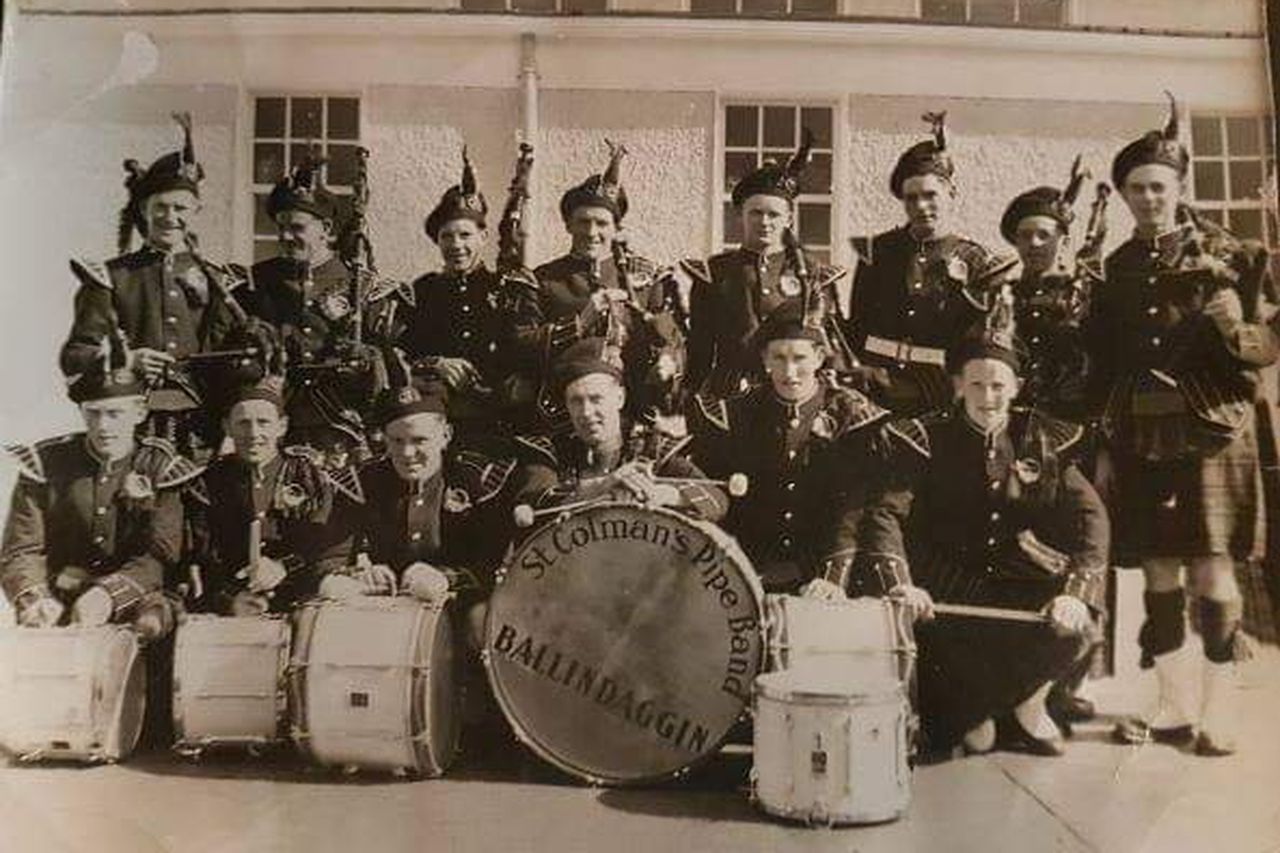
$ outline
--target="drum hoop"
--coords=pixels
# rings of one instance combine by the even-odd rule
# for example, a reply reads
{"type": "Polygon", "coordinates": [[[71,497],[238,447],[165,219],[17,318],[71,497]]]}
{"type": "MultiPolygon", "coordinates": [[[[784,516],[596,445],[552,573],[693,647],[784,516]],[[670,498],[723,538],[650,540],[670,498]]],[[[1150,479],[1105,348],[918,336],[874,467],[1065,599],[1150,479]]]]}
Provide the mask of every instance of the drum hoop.
{"type": "Polygon", "coordinates": [[[848,706],[881,704],[906,698],[902,681],[874,683],[869,690],[857,687],[837,688],[827,691],[816,689],[797,688],[775,684],[771,676],[784,674],[789,670],[781,670],[770,673],[762,673],[753,682],[753,698],[763,698],[785,703],[848,706]]]}
{"type": "MultiPolygon", "coordinates": [[[[496,665],[487,645],[495,614],[491,605],[485,614],[485,645],[480,654],[488,682],[501,711],[519,741],[539,757],[558,769],[593,786],[625,787],[652,784],[681,778],[716,755],[732,732],[733,725],[728,726],[704,753],[675,770],[628,777],[604,776],[590,771],[558,755],[530,733],[526,725],[515,715],[513,703],[496,671],[496,665]]],[[[675,519],[695,527],[737,558],[736,563],[751,593],[760,639],[757,647],[756,670],[758,674],[767,659],[765,624],[765,596],[762,582],[735,538],[718,526],[700,519],[692,519],[667,507],[655,507],[632,501],[604,501],[564,513],[539,526],[522,541],[527,542],[572,516],[607,509],[636,509],[675,519]]],[[[524,549],[523,544],[519,547],[510,547],[495,575],[495,593],[502,587],[508,572],[524,549]]],[[[750,713],[751,701],[746,700],[738,720],[750,713]]]]}

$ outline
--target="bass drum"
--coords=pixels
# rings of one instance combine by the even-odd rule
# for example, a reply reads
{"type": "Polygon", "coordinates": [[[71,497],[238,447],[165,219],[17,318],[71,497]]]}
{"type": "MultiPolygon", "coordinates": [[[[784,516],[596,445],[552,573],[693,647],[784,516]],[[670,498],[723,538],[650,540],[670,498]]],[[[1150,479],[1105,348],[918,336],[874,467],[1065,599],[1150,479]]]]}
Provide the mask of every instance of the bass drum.
{"type": "Polygon", "coordinates": [[[648,782],[674,777],[715,752],[749,704],[753,681],[763,662],[762,585],[735,540],[715,526],[667,510],[608,502],[572,512],[537,530],[514,549],[499,573],[487,615],[484,659],[495,697],[519,737],[544,760],[592,784],[618,785],[648,782]]]}
{"type": "Polygon", "coordinates": [[[146,708],[146,670],[133,629],[113,625],[90,628],[0,628],[0,745],[23,761],[62,760],[92,763],[120,761],[128,756],[138,743],[146,708]]]}
{"type": "Polygon", "coordinates": [[[409,597],[370,597],[351,601],[314,601],[297,609],[293,653],[288,676],[293,734],[300,749],[321,765],[404,772],[431,777],[443,775],[458,752],[461,719],[453,625],[450,604],[428,604],[409,597]]]}
{"type": "Polygon", "coordinates": [[[284,676],[289,654],[290,628],[288,620],[277,617],[230,617],[195,615],[187,616],[176,631],[173,667],[173,717],[176,751],[195,755],[209,746],[227,745],[254,748],[284,741],[287,714],[284,676]]]}

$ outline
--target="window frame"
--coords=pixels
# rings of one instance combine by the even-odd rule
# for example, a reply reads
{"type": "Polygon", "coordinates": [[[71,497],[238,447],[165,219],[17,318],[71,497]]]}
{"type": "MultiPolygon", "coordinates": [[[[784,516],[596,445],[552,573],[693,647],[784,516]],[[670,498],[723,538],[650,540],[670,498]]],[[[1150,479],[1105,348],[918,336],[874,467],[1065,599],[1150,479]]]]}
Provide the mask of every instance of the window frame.
{"type": "MultiPolygon", "coordinates": [[[[255,145],[261,142],[278,143],[284,146],[286,171],[291,167],[289,155],[291,146],[312,141],[319,142],[322,152],[327,152],[329,144],[363,146],[368,129],[366,121],[368,98],[364,91],[342,90],[315,90],[264,88],[243,90],[241,124],[245,130],[242,135],[243,175],[237,183],[241,188],[237,196],[241,206],[235,219],[237,244],[250,263],[256,263],[258,245],[267,241],[256,229],[257,195],[271,190],[275,182],[263,183],[255,181],[255,145]],[[293,99],[317,98],[322,101],[321,124],[323,136],[304,140],[292,137],[290,123],[293,99]],[[327,124],[330,99],[351,99],[357,102],[358,116],[355,139],[329,139],[327,124]],[[285,136],[257,136],[256,113],[258,100],[268,98],[282,98],[286,100],[285,136]]],[[[336,196],[347,197],[353,193],[350,186],[329,186],[325,165],[325,187],[336,196]]]]}
{"type": "Polygon", "coordinates": [[[697,11],[693,9],[695,0],[682,0],[682,11],[686,14],[696,17],[715,17],[719,15],[743,16],[753,18],[794,18],[820,20],[829,20],[839,18],[847,14],[845,7],[848,0],[833,0],[833,9],[829,12],[803,12],[797,13],[794,8],[796,0],[783,0],[786,7],[784,11],[778,12],[744,12],[742,6],[745,0],[732,0],[734,9],[730,12],[697,11]]]}
{"type": "MultiPolygon", "coordinates": [[[[798,111],[805,108],[822,108],[831,110],[831,190],[825,194],[803,193],[793,203],[793,213],[798,212],[798,204],[815,201],[828,203],[830,207],[829,242],[821,247],[833,264],[846,264],[849,259],[845,217],[846,191],[842,189],[847,182],[845,163],[847,156],[847,142],[845,134],[848,100],[846,95],[793,95],[774,93],[717,93],[713,126],[713,182],[709,200],[709,210],[711,222],[711,253],[717,253],[732,248],[735,244],[726,243],[724,229],[724,205],[731,200],[731,192],[725,189],[726,155],[731,147],[726,145],[726,110],[732,106],[750,106],[761,110],[766,107],[788,107],[798,111]]],[[[755,151],[764,151],[763,139],[758,139],[755,151]]]]}
{"type": "Polygon", "coordinates": [[[1241,110],[1207,110],[1189,110],[1190,127],[1198,120],[1212,120],[1217,124],[1220,152],[1216,154],[1198,153],[1195,149],[1193,132],[1188,131],[1187,147],[1190,155],[1188,174],[1188,189],[1192,203],[1197,211],[1218,214],[1224,227],[1240,236],[1232,220],[1234,213],[1240,211],[1258,211],[1260,219],[1260,232],[1258,236],[1268,248],[1277,248],[1280,244],[1280,230],[1277,226],[1280,213],[1267,193],[1269,183],[1272,193],[1276,192],[1277,162],[1274,122],[1272,115],[1241,110]],[[1232,155],[1227,122],[1232,119],[1252,119],[1257,126],[1261,151],[1256,155],[1232,155]],[[1231,170],[1233,162],[1256,162],[1260,164],[1259,194],[1257,198],[1232,198],[1231,170]],[[1205,199],[1200,197],[1197,185],[1196,165],[1205,162],[1221,164],[1222,168],[1222,181],[1223,191],[1221,199],[1205,199]]]}
{"type": "Polygon", "coordinates": [[[915,15],[922,23],[938,25],[995,26],[1028,26],[1052,28],[1069,28],[1077,17],[1076,13],[1078,0],[1061,0],[1061,14],[1059,22],[1051,25],[1041,24],[1027,24],[1021,20],[1023,0],[1014,0],[1014,17],[1012,21],[990,22],[973,22],[972,17],[972,8],[973,0],[961,0],[965,7],[964,21],[951,21],[924,17],[923,7],[926,0],[915,0],[915,15]]]}
{"type": "Polygon", "coordinates": [[[465,0],[456,0],[458,10],[471,14],[520,14],[565,15],[569,16],[578,15],[585,15],[608,14],[616,11],[616,0],[604,0],[605,7],[602,11],[584,12],[577,12],[562,8],[567,0],[554,0],[556,9],[549,11],[540,11],[523,10],[512,8],[518,0],[502,0],[503,9],[467,9],[464,5],[465,0]]]}

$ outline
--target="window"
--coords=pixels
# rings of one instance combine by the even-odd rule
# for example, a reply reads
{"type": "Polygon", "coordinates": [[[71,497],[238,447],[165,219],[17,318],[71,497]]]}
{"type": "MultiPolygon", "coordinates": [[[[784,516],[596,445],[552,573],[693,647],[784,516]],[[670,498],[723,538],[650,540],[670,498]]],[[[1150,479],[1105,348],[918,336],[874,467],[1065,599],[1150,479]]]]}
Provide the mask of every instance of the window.
{"type": "Polygon", "coordinates": [[[1023,24],[1031,26],[1060,26],[1066,23],[1066,0],[920,0],[920,15],[923,20],[928,21],[979,24],[1023,24]]]}
{"type": "Polygon", "coordinates": [[[838,14],[838,0],[690,0],[690,12],[696,15],[707,15],[782,16],[787,15],[832,17],[838,14]]]}
{"type": "Polygon", "coordinates": [[[802,176],[801,191],[794,206],[798,237],[805,247],[825,261],[830,259],[833,229],[832,185],[833,181],[833,108],[825,106],[730,104],[725,106],[723,147],[724,175],[722,187],[723,241],[724,246],[735,246],[741,242],[741,224],[739,215],[732,203],[731,191],[740,179],[768,158],[783,164],[795,153],[800,137],[800,127],[807,127],[816,137],[811,161],[802,176]]]}
{"type": "Polygon", "coordinates": [[[1276,165],[1273,124],[1269,117],[1244,115],[1194,115],[1191,124],[1192,193],[1197,209],[1241,237],[1259,239],[1273,247],[1278,243],[1275,200],[1276,165]]]}
{"type": "Polygon", "coordinates": [[[275,223],[266,214],[266,200],[275,183],[302,158],[309,149],[317,149],[327,160],[322,173],[325,187],[338,196],[340,213],[344,218],[349,211],[351,185],[356,173],[360,131],[360,103],[358,98],[310,96],[266,96],[255,98],[253,127],[252,188],[254,206],[253,237],[255,262],[276,254],[277,237],[275,223]]]}
{"type": "Polygon", "coordinates": [[[608,0],[460,0],[460,8],[466,11],[487,12],[522,12],[545,13],[583,14],[603,13],[608,11],[608,0]]]}

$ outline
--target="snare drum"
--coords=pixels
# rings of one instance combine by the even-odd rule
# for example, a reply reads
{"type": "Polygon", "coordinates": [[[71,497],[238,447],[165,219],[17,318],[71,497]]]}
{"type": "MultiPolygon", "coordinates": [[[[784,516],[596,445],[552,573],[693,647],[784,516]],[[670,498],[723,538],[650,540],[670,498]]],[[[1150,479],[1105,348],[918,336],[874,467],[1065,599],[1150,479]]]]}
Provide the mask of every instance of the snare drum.
{"type": "Polygon", "coordinates": [[[905,813],[910,797],[908,710],[902,687],[896,680],[882,680],[857,686],[829,679],[812,670],[791,670],[760,675],[755,682],[755,738],[752,777],[753,799],[767,814],[821,825],[872,823],[895,819],[905,813]]]}
{"type": "Polygon", "coordinates": [[[538,755],[560,769],[594,784],[628,784],[673,777],[715,752],[749,703],[751,684],[763,661],[762,584],[734,540],[718,528],[670,510],[607,502],[572,512],[536,531],[513,551],[499,573],[487,615],[484,660],[496,699],[518,736],[538,755]]]}
{"type": "Polygon", "coordinates": [[[771,670],[804,669],[827,674],[839,683],[856,683],[878,680],[910,682],[915,649],[909,623],[904,618],[900,606],[887,600],[869,597],[833,600],[773,594],[766,596],[768,655],[771,670]]]}
{"type": "Polygon", "coordinates": [[[146,705],[146,672],[135,632],[123,626],[113,625],[90,628],[0,628],[0,745],[26,762],[46,759],[88,762],[114,762],[127,757],[136,746],[142,727],[146,705]]]}
{"type": "Polygon", "coordinates": [[[321,765],[405,772],[427,776],[441,776],[458,753],[461,712],[450,604],[425,603],[409,597],[369,597],[348,601],[314,601],[296,610],[295,642],[288,676],[293,734],[301,750],[321,765]]]}
{"type": "Polygon", "coordinates": [[[287,713],[284,677],[290,646],[290,627],[287,620],[277,617],[224,617],[208,615],[188,615],[176,631],[173,665],[173,716],[176,750],[194,754],[210,746],[227,745],[255,748],[283,741],[287,713]]]}

